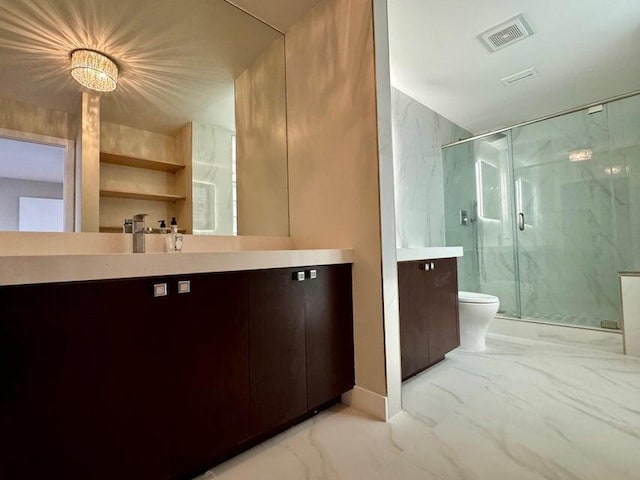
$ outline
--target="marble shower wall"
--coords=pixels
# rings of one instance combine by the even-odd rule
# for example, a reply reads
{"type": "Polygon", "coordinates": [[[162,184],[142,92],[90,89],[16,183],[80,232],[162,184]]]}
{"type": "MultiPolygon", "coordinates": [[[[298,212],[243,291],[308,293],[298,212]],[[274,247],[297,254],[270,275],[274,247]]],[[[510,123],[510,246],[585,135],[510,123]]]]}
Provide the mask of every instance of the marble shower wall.
{"type": "Polygon", "coordinates": [[[607,107],[610,134],[611,168],[610,179],[614,195],[614,208],[618,238],[617,242],[618,268],[622,271],[640,271],[640,96],[637,96],[611,103],[607,107]]]}
{"type": "Polygon", "coordinates": [[[233,235],[233,222],[234,212],[232,192],[232,144],[234,132],[217,126],[200,124],[193,122],[192,127],[193,208],[193,232],[200,234],[225,235],[233,235]]]}
{"type": "Polygon", "coordinates": [[[485,140],[476,141],[447,148],[444,153],[445,228],[447,245],[463,245],[464,255],[458,264],[459,283],[462,290],[479,291],[497,296],[501,303],[500,312],[513,315],[517,314],[516,269],[515,269],[511,186],[507,136],[499,136],[485,140]],[[476,162],[481,162],[484,174],[482,193],[477,182],[476,162]],[[469,219],[467,226],[461,223],[461,211],[466,211],[469,219]],[[489,182],[489,171],[493,174],[493,183],[489,182]]]}
{"type": "Polygon", "coordinates": [[[619,320],[619,308],[616,251],[617,240],[609,145],[610,130],[605,112],[590,115],[585,110],[512,130],[515,184],[525,184],[518,211],[529,211],[526,229],[518,234],[518,243],[522,312],[524,316],[555,320],[565,317],[568,322],[600,327],[600,320],[619,320]],[[592,152],[591,159],[578,162],[569,161],[570,151],[589,148],[592,152]]]}
{"type": "Polygon", "coordinates": [[[474,143],[474,158],[481,163],[482,195],[477,201],[481,199],[485,208],[478,207],[476,229],[478,236],[479,281],[482,291],[497,296],[500,300],[500,311],[511,316],[518,313],[516,261],[514,255],[514,238],[513,187],[510,174],[510,163],[508,135],[497,135],[474,143]],[[496,180],[491,182],[490,172],[494,174],[496,180]]]}
{"type": "Polygon", "coordinates": [[[601,320],[619,320],[618,270],[638,269],[640,221],[633,216],[640,203],[640,143],[640,100],[629,99],[610,105],[604,112],[590,115],[583,111],[513,129],[502,137],[495,136],[445,150],[444,175],[446,244],[462,244],[465,249],[465,257],[460,263],[460,281],[462,288],[474,288],[499,297],[505,313],[551,321],[599,327],[601,320]],[[593,154],[590,159],[578,162],[568,160],[570,152],[589,148],[593,154]],[[519,212],[525,213],[525,231],[516,231],[514,223],[519,212]],[[494,184],[488,184],[484,174],[477,174],[478,164],[495,176],[494,184]],[[460,209],[467,210],[472,221],[467,227],[460,224],[460,209]],[[511,164],[509,137],[513,159],[513,174],[511,164]]]}
{"type": "Polygon", "coordinates": [[[473,142],[468,142],[443,150],[443,161],[444,223],[446,246],[463,246],[464,256],[458,260],[458,277],[460,290],[480,292],[479,260],[476,227],[475,222],[463,227],[460,222],[460,210],[466,210],[472,220],[476,218],[476,200],[477,196],[473,142]]]}
{"type": "Polygon", "coordinates": [[[443,159],[441,146],[472,135],[468,132],[397,89],[392,88],[392,118],[396,213],[397,247],[401,248],[445,245],[445,206],[443,184],[443,159]]]}

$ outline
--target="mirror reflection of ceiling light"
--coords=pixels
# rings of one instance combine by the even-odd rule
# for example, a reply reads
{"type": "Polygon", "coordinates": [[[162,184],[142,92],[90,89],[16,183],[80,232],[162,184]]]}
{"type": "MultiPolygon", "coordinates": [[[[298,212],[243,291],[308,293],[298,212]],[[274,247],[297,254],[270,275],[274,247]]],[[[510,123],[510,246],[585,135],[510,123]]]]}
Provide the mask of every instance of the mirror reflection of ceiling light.
{"type": "MultiPolygon", "coordinates": [[[[620,174],[622,172],[622,168],[619,166],[614,166],[610,167],[606,167],[605,170],[605,174],[609,176],[616,175],[620,174]]],[[[628,170],[627,168],[627,172],[628,174],[628,170]]]]}
{"type": "Polygon", "coordinates": [[[118,76],[118,67],[110,58],[96,51],[85,49],[78,49],[71,52],[71,74],[75,80],[85,87],[100,92],[109,92],[115,90],[117,86],[118,76]]]}
{"type": "Polygon", "coordinates": [[[576,150],[569,152],[569,160],[572,162],[586,161],[592,158],[593,153],[591,147],[586,149],[582,149],[576,150]]]}

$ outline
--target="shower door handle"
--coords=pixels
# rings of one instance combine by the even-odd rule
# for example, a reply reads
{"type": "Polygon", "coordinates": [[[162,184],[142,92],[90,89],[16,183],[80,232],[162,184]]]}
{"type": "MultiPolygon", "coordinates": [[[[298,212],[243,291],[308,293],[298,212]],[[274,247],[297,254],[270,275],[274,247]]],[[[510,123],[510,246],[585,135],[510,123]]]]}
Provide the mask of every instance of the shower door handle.
{"type": "Polygon", "coordinates": [[[525,218],[524,213],[520,212],[518,215],[518,227],[520,231],[524,231],[525,229],[525,218]]]}

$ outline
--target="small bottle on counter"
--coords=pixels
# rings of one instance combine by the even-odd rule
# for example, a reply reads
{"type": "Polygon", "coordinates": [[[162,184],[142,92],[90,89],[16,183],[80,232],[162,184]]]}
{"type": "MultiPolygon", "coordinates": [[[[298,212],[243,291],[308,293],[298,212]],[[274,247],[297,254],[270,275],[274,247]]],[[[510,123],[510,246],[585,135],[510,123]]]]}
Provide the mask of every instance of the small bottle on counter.
{"type": "Polygon", "coordinates": [[[182,249],[183,241],[183,237],[178,231],[178,226],[176,218],[173,216],[170,225],[170,232],[167,236],[167,251],[172,252],[180,252],[182,249]]]}
{"type": "Polygon", "coordinates": [[[167,233],[167,229],[165,220],[161,220],[157,222],[160,223],[159,230],[160,230],[160,234],[165,234],[167,233]]]}

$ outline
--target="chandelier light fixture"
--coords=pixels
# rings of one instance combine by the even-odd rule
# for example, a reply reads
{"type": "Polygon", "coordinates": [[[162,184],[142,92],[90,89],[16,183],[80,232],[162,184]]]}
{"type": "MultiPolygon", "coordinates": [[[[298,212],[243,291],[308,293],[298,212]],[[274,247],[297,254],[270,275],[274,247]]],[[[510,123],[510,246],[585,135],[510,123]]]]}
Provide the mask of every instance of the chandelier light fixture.
{"type": "Polygon", "coordinates": [[[101,92],[109,92],[115,90],[117,86],[118,74],[118,67],[110,58],[99,52],[87,49],[78,49],[71,52],[71,74],[74,79],[86,88],[101,92]]]}

